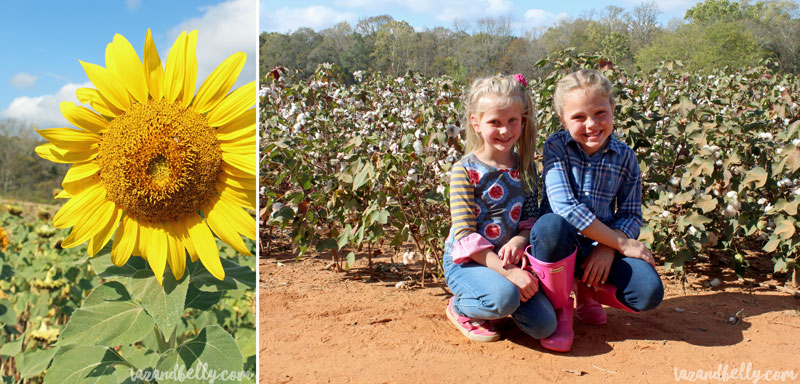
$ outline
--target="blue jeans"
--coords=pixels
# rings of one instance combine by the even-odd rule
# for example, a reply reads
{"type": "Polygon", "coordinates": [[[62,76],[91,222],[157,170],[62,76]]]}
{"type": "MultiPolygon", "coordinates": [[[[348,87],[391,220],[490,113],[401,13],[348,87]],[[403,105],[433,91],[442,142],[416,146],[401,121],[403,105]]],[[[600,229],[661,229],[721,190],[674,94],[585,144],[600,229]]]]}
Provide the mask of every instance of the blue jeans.
{"type": "MultiPolygon", "coordinates": [[[[646,262],[640,259],[625,257],[617,252],[613,262],[606,282],[617,287],[616,297],[619,301],[630,308],[637,311],[644,311],[654,309],[661,303],[664,293],[663,284],[654,268],[646,262]]],[[[555,262],[568,256],[578,247],[575,271],[576,278],[580,279],[584,272],[581,266],[590,254],[595,245],[593,241],[577,233],[576,229],[558,214],[548,213],[539,218],[531,230],[530,236],[531,252],[536,259],[548,262],[555,262]]]]}
{"type": "Polygon", "coordinates": [[[446,280],[449,287],[454,296],[454,309],[458,314],[474,319],[484,320],[499,319],[511,315],[513,319],[521,330],[534,338],[540,339],[551,335],[555,331],[557,323],[552,305],[541,290],[526,302],[521,302],[518,288],[506,278],[489,268],[472,261],[462,264],[454,264],[449,254],[444,257],[443,262],[446,280]]]}

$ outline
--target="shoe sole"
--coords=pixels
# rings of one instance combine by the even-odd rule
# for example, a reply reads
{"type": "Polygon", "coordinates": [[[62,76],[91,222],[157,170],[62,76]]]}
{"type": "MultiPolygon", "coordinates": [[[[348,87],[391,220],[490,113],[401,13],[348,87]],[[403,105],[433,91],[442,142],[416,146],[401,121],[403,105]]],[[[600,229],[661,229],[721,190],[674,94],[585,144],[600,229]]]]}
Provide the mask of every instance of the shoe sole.
{"type": "Polygon", "coordinates": [[[469,339],[473,341],[480,342],[491,342],[499,340],[500,336],[499,334],[492,336],[485,336],[477,335],[470,333],[459,325],[458,319],[454,317],[456,315],[449,310],[450,307],[449,304],[446,308],[446,314],[448,318],[463,335],[469,339]]]}

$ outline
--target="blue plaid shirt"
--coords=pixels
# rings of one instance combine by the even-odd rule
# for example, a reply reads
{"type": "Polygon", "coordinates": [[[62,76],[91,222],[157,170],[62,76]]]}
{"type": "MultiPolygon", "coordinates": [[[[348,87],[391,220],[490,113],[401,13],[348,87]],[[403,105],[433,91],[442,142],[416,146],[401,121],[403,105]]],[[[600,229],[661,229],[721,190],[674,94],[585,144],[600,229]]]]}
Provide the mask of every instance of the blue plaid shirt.
{"type": "Polygon", "coordinates": [[[553,212],[563,217],[579,231],[584,231],[596,218],[612,229],[621,229],[630,239],[637,239],[643,222],[641,210],[641,197],[642,183],[640,169],[634,151],[610,134],[607,144],[591,156],[587,155],[577,142],[571,136],[568,131],[564,130],[550,136],[543,146],[543,173],[544,187],[541,214],[553,212]]]}

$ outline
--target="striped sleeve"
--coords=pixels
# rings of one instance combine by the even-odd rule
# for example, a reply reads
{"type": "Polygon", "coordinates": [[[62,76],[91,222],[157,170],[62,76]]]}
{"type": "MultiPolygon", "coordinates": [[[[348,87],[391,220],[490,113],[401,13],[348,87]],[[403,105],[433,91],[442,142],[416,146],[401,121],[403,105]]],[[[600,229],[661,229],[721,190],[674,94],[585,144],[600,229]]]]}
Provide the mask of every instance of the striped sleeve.
{"type": "Polygon", "coordinates": [[[451,170],[450,191],[450,208],[454,238],[457,242],[469,234],[476,233],[477,223],[474,211],[474,189],[472,185],[467,171],[463,164],[457,162],[451,170]]]}

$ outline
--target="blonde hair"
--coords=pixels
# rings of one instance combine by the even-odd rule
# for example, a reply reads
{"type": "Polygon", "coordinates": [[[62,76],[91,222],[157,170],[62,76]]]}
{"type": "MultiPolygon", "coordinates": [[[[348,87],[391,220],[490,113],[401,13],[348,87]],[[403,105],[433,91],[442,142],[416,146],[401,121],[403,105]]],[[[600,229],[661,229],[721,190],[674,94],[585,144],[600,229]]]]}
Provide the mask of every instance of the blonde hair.
{"type": "Polygon", "coordinates": [[[506,105],[514,104],[519,106],[522,111],[522,132],[514,147],[517,153],[517,163],[524,190],[529,193],[536,190],[536,168],[534,163],[537,135],[536,111],[526,88],[511,76],[496,75],[491,77],[478,79],[473,82],[464,100],[464,109],[462,119],[462,126],[466,128],[466,146],[465,153],[471,153],[484,147],[483,138],[475,132],[470,116],[475,115],[481,117],[485,110],[481,110],[480,100],[485,96],[493,96],[498,97],[500,101],[506,105]]]}
{"type": "Polygon", "coordinates": [[[603,74],[598,71],[590,69],[581,69],[564,77],[557,83],[554,95],[554,108],[559,117],[562,118],[564,99],[568,93],[578,89],[585,90],[599,91],[608,97],[610,105],[614,106],[614,101],[612,91],[612,84],[603,74]]]}

